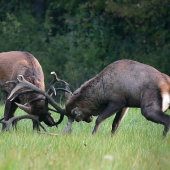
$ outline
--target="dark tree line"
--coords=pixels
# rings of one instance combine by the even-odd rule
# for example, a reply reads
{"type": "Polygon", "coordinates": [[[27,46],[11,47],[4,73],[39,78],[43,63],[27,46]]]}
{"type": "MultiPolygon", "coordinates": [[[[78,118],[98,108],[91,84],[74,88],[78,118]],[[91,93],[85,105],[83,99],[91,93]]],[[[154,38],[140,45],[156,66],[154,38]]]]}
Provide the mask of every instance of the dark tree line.
{"type": "Polygon", "coordinates": [[[26,51],[32,53],[39,61],[43,68],[46,84],[51,80],[50,72],[55,71],[58,75],[58,77],[64,79],[70,83],[72,90],[76,89],[85,81],[91,78],[102,70],[107,65],[119,59],[131,59],[148,64],[169,75],[170,75],[170,2],[167,0],[154,0],[150,1],[146,0],[91,0],[87,1],[83,0],[28,0],[0,0],[0,52],[16,50],[21,51],[26,51]]]}

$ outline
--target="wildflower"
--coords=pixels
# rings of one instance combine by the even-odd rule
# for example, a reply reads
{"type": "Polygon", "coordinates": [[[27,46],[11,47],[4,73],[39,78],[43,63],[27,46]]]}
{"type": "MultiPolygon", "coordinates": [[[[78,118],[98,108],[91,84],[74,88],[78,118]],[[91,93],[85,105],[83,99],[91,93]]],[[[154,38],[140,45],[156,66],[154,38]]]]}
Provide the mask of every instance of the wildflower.
{"type": "Polygon", "coordinates": [[[110,155],[106,155],[105,154],[104,159],[111,160],[114,158],[110,155]]]}

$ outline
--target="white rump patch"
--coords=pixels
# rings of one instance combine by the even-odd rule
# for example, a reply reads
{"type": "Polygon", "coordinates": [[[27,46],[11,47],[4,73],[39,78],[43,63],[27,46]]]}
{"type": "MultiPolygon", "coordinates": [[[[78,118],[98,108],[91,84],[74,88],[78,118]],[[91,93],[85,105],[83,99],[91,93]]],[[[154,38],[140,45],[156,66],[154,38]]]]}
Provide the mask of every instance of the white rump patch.
{"type": "Polygon", "coordinates": [[[164,112],[169,108],[170,104],[170,95],[168,93],[164,93],[163,95],[162,93],[162,100],[163,98],[162,103],[162,111],[164,112]]]}

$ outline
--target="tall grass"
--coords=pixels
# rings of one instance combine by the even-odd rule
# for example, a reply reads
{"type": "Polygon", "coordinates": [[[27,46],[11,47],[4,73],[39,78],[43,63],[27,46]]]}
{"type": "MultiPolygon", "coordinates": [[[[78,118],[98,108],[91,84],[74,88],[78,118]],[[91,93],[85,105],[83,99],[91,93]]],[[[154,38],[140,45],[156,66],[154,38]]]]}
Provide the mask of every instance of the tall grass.
{"type": "MultiPolygon", "coordinates": [[[[73,123],[72,134],[61,135],[61,131],[66,127],[67,119],[66,117],[57,130],[55,127],[49,128],[47,127],[48,132],[58,133],[58,136],[53,136],[38,134],[32,131],[32,124],[30,120],[23,120],[18,123],[18,131],[14,132],[11,127],[10,132],[5,132],[0,134],[0,169],[7,170],[23,169],[26,170],[44,170],[48,169],[69,170],[77,170],[81,169],[86,170],[110,170],[114,169],[119,170],[139,170],[143,169],[145,170],[152,169],[156,170],[161,169],[166,170],[170,169],[170,134],[163,140],[161,139],[163,130],[163,126],[147,121],[141,114],[139,109],[130,109],[121,125],[112,139],[110,136],[111,127],[114,116],[110,118],[103,123],[95,137],[91,137],[91,133],[93,129],[95,122],[89,124],[82,122],[76,123],[78,122],[73,123]]],[[[18,109],[17,111],[17,115],[24,114],[24,112],[18,109]]],[[[1,117],[3,117],[3,107],[1,107],[1,117]]],[[[54,113],[56,119],[58,119],[58,115],[54,113]]]]}

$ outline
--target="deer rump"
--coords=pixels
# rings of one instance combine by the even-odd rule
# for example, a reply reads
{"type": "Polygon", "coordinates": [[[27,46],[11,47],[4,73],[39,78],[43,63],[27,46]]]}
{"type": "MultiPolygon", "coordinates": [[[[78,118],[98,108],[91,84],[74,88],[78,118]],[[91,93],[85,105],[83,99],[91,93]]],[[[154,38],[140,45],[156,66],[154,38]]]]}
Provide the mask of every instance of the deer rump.
{"type": "MultiPolygon", "coordinates": [[[[72,121],[76,120],[77,122],[81,121],[92,122],[92,116],[98,116],[94,129],[92,133],[94,135],[98,131],[99,127],[104,120],[113,115],[116,114],[112,125],[112,129],[111,134],[113,135],[119,126],[127,112],[128,107],[134,107],[141,108],[142,115],[148,120],[156,123],[164,125],[163,137],[165,137],[169,129],[170,123],[170,116],[164,113],[168,109],[170,105],[170,77],[160,72],[151,66],[134,61],[130,60],[121,60],[114,62],[107,67],[93,78],[86,82],[71,95],[71,94],[66,93],[66,109],[64,115],[68,116],[68,121],[67,128],[62,132],[65,133],[71,130],[72,121]]],[[[52,98],[46,96],[54,108],[58,109],[58,105],[54,102],[52,98]]],[[[43,90],[35,89],[31,86],[26,86],[43,95],[43,90]]],[[[68,89],[68,86],[65,87],[68,89]]]]}
{"type": "MultiPolygon", "coordinates": [[[[17,85],[17,79],[18,75],[23,75],[26,80],[34,85],[43,91],[45,91],[44,79],[44,75],[41,66],[38,61],[34,56],[27,52],[13,51],[9,52],[6,52],[0,53],[0,82],[1,90],[7,94],[8,96],[11,92],[11,91],[15,89],[17,85]]],[[[13,122],[20,120],[24,118],[31,119],[33,120],[33,128],[39,130],[39,125],[38,127],[39,122],[43,121],[46,125],[51,126],[57,125],[48,108],[48,102],[44,96],[44,95],[37,93],[33,92],[32,90],[28,90],[28,88],[21,88],[16,94],[15,92],[15,96],[12,101],[11,98],[8,98],[5,105],[4,117],[5,118],[1,119],[1,123],[3,123],[2,130],[9,130],[9,127],[6,122],[11,119],[10,123],[14,123],[14,127],[17,124],[13,122]],[[29,114],[29,115],[18,117],[15,118],[17,119],[12,119],[16,110],[19,107],[27,113],[29,114]],[[26,103],[28,103],[26,105],[22,105],[26,103]]],[[[50,89],[48,93],[51,93],[50,89]]]]}

